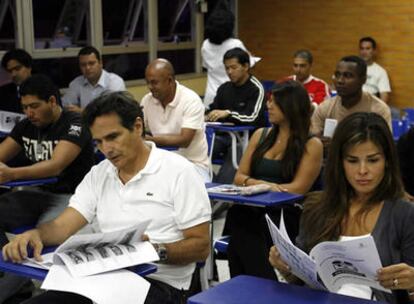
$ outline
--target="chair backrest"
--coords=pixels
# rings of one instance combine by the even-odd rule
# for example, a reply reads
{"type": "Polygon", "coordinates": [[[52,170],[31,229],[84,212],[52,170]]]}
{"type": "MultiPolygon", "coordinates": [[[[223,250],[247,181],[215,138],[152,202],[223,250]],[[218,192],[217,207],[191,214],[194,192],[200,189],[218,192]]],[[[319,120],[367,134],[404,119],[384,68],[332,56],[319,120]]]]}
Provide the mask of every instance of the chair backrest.
{"type": "Polygon", "coordinates": [[[401,136],[409,130],[410,125],[409,120],[405,119],[392,119],[392,130],[393,136],[395,140],[398,140],[400,136],[401,136]]]}
{"type": "Polygon", "coordinates": [[[414,124],[414,108],[405,108],[404,111],[406,113],[406,117],[409,121],[409,124],[414,124]]]}

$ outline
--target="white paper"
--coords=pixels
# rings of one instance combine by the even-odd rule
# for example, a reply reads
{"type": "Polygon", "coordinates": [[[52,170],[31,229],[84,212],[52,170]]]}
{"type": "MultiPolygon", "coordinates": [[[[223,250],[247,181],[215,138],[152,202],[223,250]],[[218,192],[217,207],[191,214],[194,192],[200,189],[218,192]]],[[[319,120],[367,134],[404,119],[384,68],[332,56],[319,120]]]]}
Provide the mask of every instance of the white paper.
{"type": "Polygon", "coordinates": [[[266,184],[260,184],[248,186],[238,186],[231,184],[223,184],[216,186],[208,188],[206,189],[210,193],[216,193],[230,195],[250,195],[257,194],[270,191],[271,190],[271,186],[266,184]]]}
{"type": "Polygon", "coordinates": [[[0,111],[0,131],[6,133],[10,133],[14,126],[20,121],[26,117],[25,115],[18,113],[11,112],[7,111],[0,111]]]}
{"type": "Polygon", "coordinates": [[[54,265],[49,272],[41,287],[43,289],[70,292],[82,295],[90,299],[97,304],[111,304],[115,303],[130,304],[139,304],[144,303],[151,284],[138,275],[130,271],[124,270],[119,270],[81,278],[73,278],[67,269],[64,265],[54,265]]]}
{"type": "Polygon", "coordinates": [[[325,119],[325,120],[323,136],[326,137],[332,138],[335,130],[338,123],[339,122],[335,119],[332,119],[329,118],[325,119]]]}
{"type": "MultiPolygon", "coordinates": [[[[274,244],[278,250],[284,262],[290,266],[292,274],[293,274],[305,282],[309,287],[320,289],[324,289],[324,287],[318,282],[317,277],[316,265],[314,261],[304,252],[292,244],[288,236],[283,235],[277,227],[272,221],[268,215],[266,215],[266,218],[269,228],[274,244]]],[[[286,228],[282,228],[282,230],[286,231],[286,228]]]]}
{"type": "Polygon", "coordinates": [[[79,248],[75,250],[67,250],[55,254],[54,262],[56,265],[56,255],[60,258],[74,277],[81,277],[128,267],[131,266],[156,261],[160,259],[152,244],[148,242],[138,242],[129,244],[128,246],[119,244],[110,244],[100,247],[88,247],[81,249],[79,248]]]}
{"type": "Polygon", "coordinates": [[[65,264],[72,276],[77,277],[81,277],[128,267],[131,266],[155,261],[159,260],[159,256],[151,243],[141,241],[141,238],[150,221],[145,221],[133,227],[107,233],[80,234],[74,235],[67,240],[53,252],[42,255],[43,261],[38,263],[34,258],[26,259],[23,263],[24,265],[49,270],[53,264],[65,264]]]}
{"type": "Polygon", "coordinates": [[[150,221],[145,221],[133,227],[107,233],[80,234],[74,235],[57,248],[54,255],[54,264],[60,264],[60,260],[67,266],[70,273],[75,277],[86,276],[140,264],[159,260],[158,255],[151,243],[141,241],[142,236],[150,221]]]}
{"type": "Polygon", "coordinates": [[[376,246],[372,236],[364,237],[353,240],[336,242],[324,242],[317,245],[310,252],[311,257],[315,260],[318,273],[328,290],[335,292],[339,290],[342,285],[350,283],[369,286],[387,292],[392,292],[382,287],[376,279],[377,272],[382,266],[376,246]]]}
{"type": "Polygon", "coordinates": [[[54,252],[49,252],[51,253],[43,254],[42,257],[42,261],[37,261],[33,258],[28,258],[22,263],[23,265],[33,267],[47,270],[51,268],[53,265],[53,260],[54,252]]]}
{"type": "Polygon", "coordinates": [[[382,287],[376,279],[378,269],[382,268],[382,266],[376,246],[372,236],[368,236],[349,241],[323,242],[315,246],[310,252],[309,256],[304,252],[292,244],[287,234],[282,213],[280,224],[280,230],[276,227],[267,214],[266,218],[273,241],[285,263],[291,267],[291,272],[311,287],[325,289],[321,283],[317,280],[317,274],[327,289],[332,292],[336,292],[345,284],[351,283],[368,286],[387,292],[392,292],[382,287]]]}

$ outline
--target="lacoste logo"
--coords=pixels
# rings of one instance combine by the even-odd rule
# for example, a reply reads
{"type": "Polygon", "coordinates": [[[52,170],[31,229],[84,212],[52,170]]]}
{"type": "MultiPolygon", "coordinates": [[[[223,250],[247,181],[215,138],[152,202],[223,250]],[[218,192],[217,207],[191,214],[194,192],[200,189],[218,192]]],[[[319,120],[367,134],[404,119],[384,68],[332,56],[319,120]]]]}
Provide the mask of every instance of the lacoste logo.
{"type": "Polygon", "coordinates": [[[147,192],[146,195],[149,196],[153,196],[153,193],[149,192],[147,192]]]}

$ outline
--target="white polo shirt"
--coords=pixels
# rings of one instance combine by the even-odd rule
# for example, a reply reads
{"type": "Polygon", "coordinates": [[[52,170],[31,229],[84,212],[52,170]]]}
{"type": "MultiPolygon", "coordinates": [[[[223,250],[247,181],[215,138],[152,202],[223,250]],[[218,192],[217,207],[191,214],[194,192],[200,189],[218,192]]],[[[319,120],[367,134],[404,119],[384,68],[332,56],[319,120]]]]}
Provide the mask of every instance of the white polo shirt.
{"type": "Polygon", "coordinates": [[[386,70],[376,63],[375,62],[367,66],[367,78],[366,82],[363,86],[363,91],[373,94],[373,95],[384,92],[391,92],[390,82],[386,70]]]}
{"type": "MultiPolygon", "coordinates": [[[[180,155],[156,148],[154,143],[146,142],[151,148],[150,156],[144,168],[135,176],[124,185],[119,178],[117,170],[107,159],[93,167],[78,186],[68,205],[80,212],[90,224],[96,215],[100,230],[104,232],[112,231],[133,226],[138,222],[148,219],[152,220],[146,232],[152,243],[170,243],[184,239],[181,231],[211,220],[211,209],[204,183],[196,172],[193,165],[180,155]]],[[[158,271],[149,277],[159,280],[179,289],[189,289],[192,274],[195,268],[195,263],[184,265],[178,265],[158,264],[158,271]]]]}
{"type": "Polygon", "coordinates": [[[180,148],[177,152],[195,164],[209,170],[210,166],[208,155],[208,149],[206,137],[204,131],[205,126],[204,119],[204,106],[199,96],[195,92],[184,86],[176,82],[176,93],[173,100],[164,108],[159,100],[153,97],[151,92],[144,96],[140,104],[143,106],[145,126],[154,136],[165,134],[180,134],[182,128],[187,128],[196,130],[194,137],[190,144],[187,148],[180,148]]]}

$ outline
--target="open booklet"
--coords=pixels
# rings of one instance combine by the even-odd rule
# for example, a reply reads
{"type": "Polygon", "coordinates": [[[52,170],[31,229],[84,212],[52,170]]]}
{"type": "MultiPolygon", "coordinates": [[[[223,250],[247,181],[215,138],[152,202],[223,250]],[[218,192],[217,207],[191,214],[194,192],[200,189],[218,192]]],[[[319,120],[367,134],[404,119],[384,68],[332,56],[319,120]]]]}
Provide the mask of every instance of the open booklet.
{"type": "Polygon", "coordinates": [[[73,277],[82,277],[110,271],[140,264],[159,260],[159,257],[151,243],[142,241],[141,238],[150,221],[145,221],[131,228],[106,233],[78,234],[70,237],[53,252],[42,255],[43,261],[38,263],[33,257],[22,263],[28,266],[49,269],[55,264],[59,265],[64,264],[73,277]]]}
{"type": "Polygon", "coordinates": [[[220,185],[208,188],[207,191],[210,193],[216,193],[230,195],[251,195],[270,191],[271,190],[271,186],[266,184],[261,184],[242,187],[244,186],[238,186],[231,184],[223,184],[221,185],[220,185]]]}
{"type": "Polygon", "coordinates": [[[11,112],[7,111],[0,111],[0,132],[9,133],[10,133],[13,128],[18,122],[26,117],[25,115],[18,113],[11,112]]]}
{"type": "Polygon", "coordinates": [[[322,242],[315,246],[308,255],[292,243],[287,233],[284,223],[282,212],[280,225],[278,229],[267,214],[266,218],[268,225],[274,244],[278,250],[282,259],[288,264],[291,269],[292,274],[299,278],[312,288],[323,289],[327,289],[332,292],[336,292],[340,289],[342,285],[350,283],[364,285],[390,293],[391,291],[382,287],[376,279],[376,273],[382,266],[376,246],[372,236],[362,237],[354,240],[322,242]]]}

